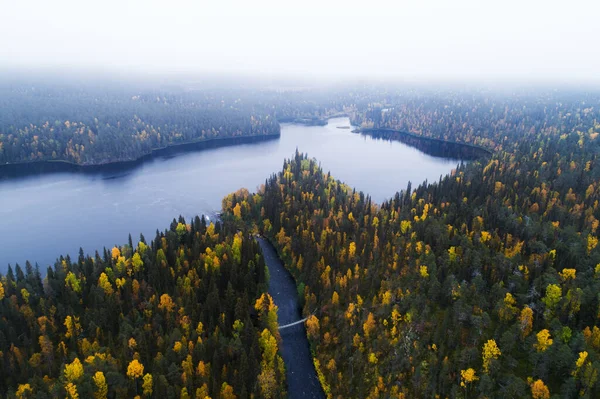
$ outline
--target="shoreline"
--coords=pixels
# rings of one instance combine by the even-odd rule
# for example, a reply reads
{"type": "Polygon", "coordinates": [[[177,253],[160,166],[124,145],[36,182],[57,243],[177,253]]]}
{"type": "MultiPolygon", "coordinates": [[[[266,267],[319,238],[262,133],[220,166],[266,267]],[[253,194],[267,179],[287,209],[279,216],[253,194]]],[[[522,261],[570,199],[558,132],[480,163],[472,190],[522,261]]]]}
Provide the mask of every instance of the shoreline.
{"type": "Polygon", "coordinates": [[[471,152],[466,156],[469,158],[480,158],[484,156],[489,156],[493,155],[493,151],[484,147],[468,143],[464,143],[437,138],[418,135],[410,132],[388,128],[362,128],[358,127],[351,132],[367,135],[375,138],[400,141],[406,144],[425,152],[418,144],[429,144],[440,145],[443,151],[456,151],[462,159],[465,157],[464,150],[471,152]]]}
{"type": "MultiPolygon", "coordinates": [[[[84,173],[97,173],[121,170],[125,168],[135,168],[146,162],[162,156],[174,156],[184,153],[237,145],[259,143],[277,139],[281,137],[281,131],[278,133],[261,135],[226,137],[216,137],[202,140],[173,144],[153,149],[135,158],[93,163],[85,163],[81,164],[66,160],[52,160],[30,161],[0,164],[0,180],[43,173],[75,172],[84,173]]],[[[404,131],[388,128],[361,128],[350,124],[348,130],[378,139],[398,141],[427,154],[438,157],[462,159],[476,159],[494,154],[491,150],[477,145],[444,140],[439,138],[427,137],[404,131]]],[[[318,120],[324,125],[328,125],[331,119],[348,117],[347,114],[340,113],[328,116],[318,120]]],[[[307,126],[318,126],[295,121],[279,123],[307,126]]]]}
{"type": "Polygon", "coordinates": [[[349,117],[348,113],[339,113],[328,116],[320,118],[313,119],[305,118],[295,118],[291,117],[278,119],[279,124],[294,124],[308,126],[326,126],[330,119],[349,117]]]}
{"type": "Polygon", "coordinates": [[[281,133],[274,134],[228,137],[217,137],[203,140],[174,144],[153,149],[135,158],[95,163],[85,163],[81,164],[66,160],[48,160],[21,162],[0,164],[0,179],[12,174],[48,173],[64,171],[89,172],[98,172],[111,169],[126,167],[135,167],[145,162],[161,156],[174,156],[178,154],[202,150],[212,148],[218,148],[236,145],[258,143],[278,139],[281,135],[281,133]]]}

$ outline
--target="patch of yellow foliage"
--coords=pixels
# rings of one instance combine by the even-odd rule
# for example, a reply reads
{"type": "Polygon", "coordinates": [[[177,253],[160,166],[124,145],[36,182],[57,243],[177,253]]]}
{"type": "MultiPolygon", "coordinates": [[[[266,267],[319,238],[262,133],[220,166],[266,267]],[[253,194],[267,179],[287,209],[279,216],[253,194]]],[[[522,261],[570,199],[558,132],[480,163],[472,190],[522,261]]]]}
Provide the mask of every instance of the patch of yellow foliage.
{"type": "Polygon", "coordinates": [[[463,387],[466,387],[466,384],[472,383],[480,378],[476,376],[476,372],[473,368],[469,368],[465,370],[461,370],[461,381],[460,385],[463,387]]]}
{"type": "Polygon", "coordinates": [[[129,363],[127,370],[127,376],[132,379],[136,379],[142,376],[143,375],[144,367],[137,359],[135,359],[129,363]]]}
{"type": "Polygon", "coordinates": [[[543,329],[536,335],[537,339],[537,344],[534,344],[534,346],[538,352],[543,352],[547,350],[553,343],[553,341],[550,337],[550,333],[548,329],[543,329]]]}

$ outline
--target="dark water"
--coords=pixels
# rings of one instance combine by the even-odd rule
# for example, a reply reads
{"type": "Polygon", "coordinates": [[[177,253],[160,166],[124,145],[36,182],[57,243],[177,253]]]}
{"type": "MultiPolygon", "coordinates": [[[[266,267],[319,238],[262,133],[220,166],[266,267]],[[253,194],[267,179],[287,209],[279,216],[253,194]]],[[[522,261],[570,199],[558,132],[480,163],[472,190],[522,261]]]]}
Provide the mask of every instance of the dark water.
{"type": "Polygon", "coordinates": [[[3,178],[0,168],[0,272],[5,271],[8,264],[24,264],[25,260],[39,263],[43,270],[61,254],[76,257],[81,246],[86,253],[126,242],[130,232],[135,242],[141,232],[150,240],[157,229],[163,230],[180,214],[188,218],[197,214],[213,215],[220,210],[222,197],[243,186],[253,191],[271,174],[281,170],[285,158],[291,158],[296,148],[318,159],[325,170],[330,170],[335,177],[369,194],[378,202],[391,197],[397,191],[406,187],[409,180],[415,185],[427,179],[433,181],[451,171],[460,161],[432,157],[402,143],[373,139],[336,127],[349,125],[348,118],[331,119],[328,126],[283,125],[280,139],[190,152],[171,157],[157,157],[134,166],[113,167],[97,172],[62,172],[31,175],[17,178],[3,178]]]}
{"type": "MultiPolygon", "coordinates": [[[[325,397],[316,373],[313,363],[304,323],[279,330],[282,339],[281,352],[286,368],[286,379],[288,386],[288,393],[289,399],[311,398],[320,399],[325,397]]],[[[266,264],[269,270],[270,279],[269,292],[278,308],[278,322],[280,326],[295,322],[303,318],[298,305],[298,297],[296,284],[292,276],[283,265],[272,245],[264,239],[257,238],[261,247],[266,264]]]]}

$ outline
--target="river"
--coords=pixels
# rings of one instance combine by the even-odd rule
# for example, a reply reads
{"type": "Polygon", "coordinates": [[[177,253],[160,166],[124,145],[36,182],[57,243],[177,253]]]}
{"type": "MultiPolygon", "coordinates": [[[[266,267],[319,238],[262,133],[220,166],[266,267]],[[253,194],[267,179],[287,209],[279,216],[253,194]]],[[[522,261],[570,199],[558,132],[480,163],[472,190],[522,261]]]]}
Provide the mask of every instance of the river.
{"type": "MultiPolygon", "coordinates": [[[[281,352],[286,368],[286,378],[288,385],[288,393],[289,399],[311,398],[325,398],[314,367],[304,324],[297,324],[279,331],[282,339],[281,352]]],[[[272,245],[263,238],[257,238],[270,274],[269,292],[278,308],[278,322],[281,327],[302,319],[301,311],[298,305],[298,295],[295,280],[283,265],[272,245]]]]}
{"type": "Polygon", "coordinates": [[[253,191],[270,175],[281,170],[285,158],[290,158],[296,149],[318,159],[324,169],[331,171],[333,176],[369,194],[377,203],[389,198],[397,191],[406,187],[409,180],[416,185],[427,179],[432,182],[450,171],[461,161],[430,156],[399,142],[375,139],[338,127],[349,126],[348,118],[330,119],[327,126],[308,126],[282,123],[280,139],[180,153],[174,156],[157,156],[132,166],[118,166],[85,172],[69,171],[7,177],[0,167],[0,272],[4,272],[8,264],[23,263],[28,260],[41,266],[43,272],[61,254],[77,257],[80,246],[87,253],[127,242],[128,233],[136,241],[140,233],[152,240],[157,229],[163,230],[180,214],[188,218],[198,214],[213,215],[220,210],[222,197],[243,186],[253,191]]]}

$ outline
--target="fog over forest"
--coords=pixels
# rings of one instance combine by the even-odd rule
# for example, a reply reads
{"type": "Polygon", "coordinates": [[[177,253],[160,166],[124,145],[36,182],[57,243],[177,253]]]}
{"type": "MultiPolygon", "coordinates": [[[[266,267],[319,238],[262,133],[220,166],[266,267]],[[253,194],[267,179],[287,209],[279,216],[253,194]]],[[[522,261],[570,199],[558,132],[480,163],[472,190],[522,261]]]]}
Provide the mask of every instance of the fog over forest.
{"type": "Polygon", "coordinates": [[[207,2],[176,1],[170,2],[108,0],[94,5],[68,0],[53,1],[26,0],[0,4],[0,36],[8,40],[0,41],[0,68],[13,70],[52,69],[62,72],[85,70],[125,73],[159,73],[168,75],[214,73],[234,75],[293,76],[312,79],[393,78],[409,81],[476,81],[597,82],[600,68],[600,54],[596,50],[598,33],[596,20],[600,7],[596,2],[585,0],[566,2],[554,1],[508,1],[491,3],[471,0],[416,2],[371,1],[366,3],[339,1],[319,2],[312,0],[291,5],[271,0],[250,3],[233,1],[207,2]]]}

